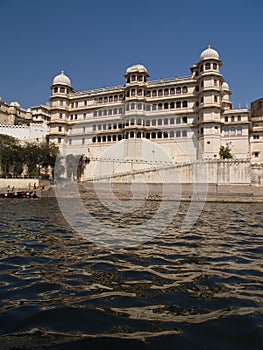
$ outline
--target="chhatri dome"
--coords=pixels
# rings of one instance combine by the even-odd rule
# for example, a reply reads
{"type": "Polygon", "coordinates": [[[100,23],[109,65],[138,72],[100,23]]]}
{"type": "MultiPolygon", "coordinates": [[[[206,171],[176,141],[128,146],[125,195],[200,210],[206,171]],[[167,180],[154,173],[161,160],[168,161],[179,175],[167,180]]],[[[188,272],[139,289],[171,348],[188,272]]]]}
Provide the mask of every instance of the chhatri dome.
{"type": "Polygon", "coordinates": [[[203,51],[200,56],[200,60],[215,58],[213,59],[219,59],[219,55],[217,51],[213,49],[212,49],[210,45],[208,45],[208,48],[203,51]]]}
{"type": "Polygon", "coordinates": [[[130,67],[127,68],[126,73],[127,74],[133,73],[135,72],[144,73],[148,74],[147,70],[145,66],[141,64],[137,64],[135,65],[134,65],[130,67]]]}
{"type": "Polygon", "coordinates": [[[224,82],[222,84],[222,90],[225,91],[229,91],[230,89],[228,83],[224,82]]]}
{"type": "Polygon", "coordinates": [[[22,106],[16,101],[14,101],[10,103],[10,106],[19,108],[22,106]]]}
{"type": "Polygon", "coordinates": [[[64,71],[61,71],[61,74],[57,75],[53,80],[53,85],[57,84],[61,84],[71,86],[71,82],[69,78],[64,74],[64,71]]]}

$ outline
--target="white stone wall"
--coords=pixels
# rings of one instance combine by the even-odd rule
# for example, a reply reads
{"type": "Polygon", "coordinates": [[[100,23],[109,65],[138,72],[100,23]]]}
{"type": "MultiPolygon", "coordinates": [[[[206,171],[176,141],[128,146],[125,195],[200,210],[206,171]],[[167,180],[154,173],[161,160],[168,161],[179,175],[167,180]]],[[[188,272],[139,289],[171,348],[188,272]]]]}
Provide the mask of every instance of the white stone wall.
{"type": "Polygon", "coordinates": [[[41,124],[35,123],[30,123],[30,125],[29,126],[25,125],[16,125],[0,124],[0,134],[3,134],[11,136],[17,138],[21,140],[44,140],[49,131],[48,125],[45,123],[41,124]]]}

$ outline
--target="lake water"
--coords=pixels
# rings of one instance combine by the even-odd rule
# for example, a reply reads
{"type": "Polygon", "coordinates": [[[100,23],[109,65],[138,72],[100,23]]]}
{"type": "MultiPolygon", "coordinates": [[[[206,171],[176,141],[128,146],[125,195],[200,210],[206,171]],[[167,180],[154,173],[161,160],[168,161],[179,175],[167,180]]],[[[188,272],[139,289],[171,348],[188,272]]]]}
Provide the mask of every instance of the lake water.
{"type": "MultiPolygon", "coordinates": [[[[188,232],[181,233],[179,227],[188,207],[188,203],[181,203],[176,216],[169,226],[157,236],[139,246],[116,249],[104,247],[85,240],[67,224],[62,215],[55,199],[0,200],[1,211],[0,222],[0,349],[155,349],[183,349],[196,350],[201,349],[222,350],[263,349],[263,236],[262,221],[263,203],[206,203],[199,219],[188,232]]],[[[107,210],[99,209],[100,220],[109,220],[109,214],[107,210]]],[[[100,205],[93,200],[87,200],[86,205],[93,209],[100,205]]],[[[154,210],[157,202],[148,201],[147,207],[154,210]]],[[[125,215],[117,220],[127,220],[125,215]]],[[[136,219],[144,220],[143,214],[136,219]]]]}

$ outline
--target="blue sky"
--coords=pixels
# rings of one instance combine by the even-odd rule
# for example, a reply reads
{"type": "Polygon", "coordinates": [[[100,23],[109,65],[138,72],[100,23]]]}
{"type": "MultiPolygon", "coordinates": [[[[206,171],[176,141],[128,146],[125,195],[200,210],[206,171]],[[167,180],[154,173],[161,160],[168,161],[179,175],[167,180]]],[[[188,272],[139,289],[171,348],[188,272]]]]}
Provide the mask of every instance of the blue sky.
{"type": "Polygon", "coordinates": [[[46,103],[50,94],[49,87],[54,76],[62,70],[70,77],[73,87],[77,90],[86,90],[99,87],[124,84],[123,74],[128,66],[137,63],[145,64],[152,79],[189,75],[191,66],[199,60],[200,54],[209,44],[218,51],[223,62],[222,72],[231,89],[234,107],[242,107],[263,95],[263,72],[262,68],[263,48],[263,25],[262,20],[263,0],[238,1],[184,0],[135,0],[131,1],[117,0],[106,1],[70,0],[0,0],[0,31],[1,35],[0,68],[0,97],[9,102],[16,100],[24,107],[46,103]]]}

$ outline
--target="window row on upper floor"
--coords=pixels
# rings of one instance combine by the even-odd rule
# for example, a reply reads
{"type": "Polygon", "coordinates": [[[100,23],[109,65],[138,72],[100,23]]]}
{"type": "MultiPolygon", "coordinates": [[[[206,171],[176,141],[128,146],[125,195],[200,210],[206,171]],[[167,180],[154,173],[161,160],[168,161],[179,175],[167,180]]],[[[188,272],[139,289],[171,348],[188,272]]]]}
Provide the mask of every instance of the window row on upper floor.
{"type": "Polygon", "coordinates": [[[147,90],[145,91],[142,89],[141,88],[137,89],[133,88],[127,91],[126,93],[126,97],[140,96],[153,97],[157,97],[168,96],[176,94],[187,94],[188,92],[188,87],[186,86],[182,86],[184,87],[175,87],[177,88],[171,87],[173,88],[157,89],[147,90]]]}
{"type": "MultiPolygon", "coordinates": [[[[93,136],[92,141],[93,143],[102,142],[109,142],[120,141],[124,139],[137,138],[156,139],[175,138],[182,138],[180,137],[187,138],[188,136],[188,131],[186,130],[173,130],[169,131],[156,131],[158,132],[152,131],[153,132],[132,131],[126,132],[122,134],[104,135],[93,136]]],[[[70,144],[72,143],[71,141],[70,144]]]]}
{"type": "Polygon", "coordinates": [[[241,121],[241,119],[242,119],[240,115],[236,116],[225,116],[224,120],[226,121],[224,122],[230,122],[241,121]]]}
{"type": "Polygon", "coordinates": [[[196,76],[200,75],[199,74],[199,72],[201,73],[206,70],[210,70],[212,69],[218,71],[219,65],[216,63],[212,63],[208,62],[206,63],[201,65],[199,71],[198,70],[195,72],[196,76]]]}
{"type": "Polygon", "coordinates": [[[127,104],[126,105],[125,110],[124,112],[124,108],[104,109],[95,110],[93,113],[94,118],[95,117],[99,116],[109,116],[121,114],[131,111],[157,111],[173,109],[177,108],[188,108],[188,101],[184,100],[185,101],[177,101],[175,102],[173,101],[169,103],[168,102],[156,104],[133,103],[127,104]]]}
{"type": "Polygon", "coordinates": [[[163,126],[167,126],[177,124],[177,125],[182,124],[186,124],[188,123],[188,119],[187,115],[182,117],[173,118],[155,119],[147,119],[145,120],[140,118],[136,119],[135,118],[127,119],[126,119],[124,123],[120,122],[121,123],[110,123],[98,124],[94,124],[92,128],[93,132],[96,131],[106,130],[117,129],[122,129],[134,126],[150,127],[163,126]]]}
{"type": "Polygon", "coordinates": [[[58,92],[62,93],[66,93],[69,94],[70,93],[69,89],[64,87],[61,87],[57,88],[59,87],[54,87],[53,92],[54,93],[58,93],[58,92]]]}
{"type": "Polygon", "coordinates": [[[242,135],[242,127],[238,126],[240,127],[234,128],[236,127],[227,128],[227,127],[223,129],[224,136],[231,136],[242,135]]]}

